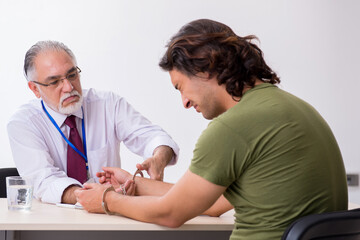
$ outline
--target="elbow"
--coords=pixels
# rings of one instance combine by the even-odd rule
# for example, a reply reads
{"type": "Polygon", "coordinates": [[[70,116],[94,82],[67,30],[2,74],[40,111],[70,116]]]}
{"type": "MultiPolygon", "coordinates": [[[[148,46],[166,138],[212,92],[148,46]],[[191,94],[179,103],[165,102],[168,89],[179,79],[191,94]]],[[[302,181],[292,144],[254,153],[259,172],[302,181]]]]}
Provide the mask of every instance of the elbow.
{"type": "Polygon", "coordinates": [[[184,221],[180,221],[180,220],[173,218],[175,219],[167,219],[163,221],[164,222],[159,224],[170,228],[177,228],[181,226],[185,223],[184,221]]]}
{"type": "MultiPolygon", "coordinates": [[[[154,223],[167,227],[172,228],[177,228],[181,226],[188,220],[193,217],[188,214],[182,210],[182,208],[177,207],[173,204],[160,201],[159,208],[155,208],[159,210],[156,213],[155,221],[154,223]]],[[[160,199],[164,199],[164,196],[160,198],[160,199]]]]}
{"type": "Polygon", "coordinates": [[[218,209],[220,208],[210,208],[204,212],[203,211],[203,215],[206,215],[212,217],[219,217],[226,212],[231,209],[233,208],[218,209]]]}
{"type": "Polygon", "coordinates": [[[167,227],[172,228],[177,228],[183,225],[188,219],[185,219],[183,215],[182,214],[177,212],[169,211],[164,214],[160,215],[162,216],[158,218],[157,224],[167,227]]]}
{"type": "Polygon", "coordinates": [[[211,217],[220,217],[222,214],[222,212],[210,212],[205,215],[207,215],[211,217]]]}

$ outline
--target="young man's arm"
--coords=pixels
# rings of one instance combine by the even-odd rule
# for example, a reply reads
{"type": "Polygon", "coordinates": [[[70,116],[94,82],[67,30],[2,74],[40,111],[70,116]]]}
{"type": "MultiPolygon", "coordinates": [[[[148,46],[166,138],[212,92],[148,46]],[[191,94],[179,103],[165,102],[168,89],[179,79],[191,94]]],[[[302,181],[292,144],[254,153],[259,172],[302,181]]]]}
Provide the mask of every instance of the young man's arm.
{"type": "MultiPolygon", "coordinates": [[[[134,179],[136,184],[135,191],[135,196],[162,196],[166,194],[175,184],[155,181],[147,178],[138,177],[138,176],[134,179]]],[[[213,216],[217,217],[224,213],[233,208],[233,207],[222,194],[219,199],[208,209],[202,214],[205,215],[213,216]]],[[[99,173],[98,177],[104,176],[107,174],[107,178],[109,179],[112,174],[119,182],[123,183],[127,180],[132,179],[132,175],[124,170],[119,168],[105,167],[102,169],[106,172],[99,173]]],[[[104,177],[101,182],[106,182],[105,177],[104,177]]]]}
{"type": "MultiPolygon", "coordinates": [[[[162,182],[142,179],[137,182],[138,178],[135,179],[136,184],[139,189],[140,193],[145,190],[153,189],[154,192],[158,193],[167,189],[169,190],[162,196],[126,196],[113,192],[108,192],[105,198],[109,211],[118,213],[124,216],[145,222],[149,222],[171,227],[178,227],[188,220],[203,213],[213,205],[226,189],[225,187],[214,184],[191,172],[187,171],[183,177],[176,184],[172,186],[162,182]],[[145,188],[140,186],[142,183],[147,186],[145,188]]],[[[91,184],[86,184],[87,190],[82,190],[76,191],[77,198],[87,211],[92,212],[103,212],[101,205],[102,195],[106,186],[91,184]]]]}

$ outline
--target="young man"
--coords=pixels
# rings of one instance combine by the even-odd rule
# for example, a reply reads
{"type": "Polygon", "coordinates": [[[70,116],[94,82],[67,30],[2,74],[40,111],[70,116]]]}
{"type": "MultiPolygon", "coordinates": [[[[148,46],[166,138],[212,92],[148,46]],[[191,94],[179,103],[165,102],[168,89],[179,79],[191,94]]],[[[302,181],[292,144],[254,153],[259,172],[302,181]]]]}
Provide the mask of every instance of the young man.
{"type": "MultiPolygon", "coordinates": [[[[347,209],[347,187],[344,166],[338,145],[328,125],[315,109],[305,102],[274,85],[280,82],[278,77],[264,61],[262,52],[253,42],[254,36],[239,37],[227,26],[219,22],[203,19],[191,22],[183,27],[171,40],[160,65],[164,70],[169,71],[172,83],[180,93],[185,108],[193,107],[207,119],[213,120],[199,138],[194,150],[194,155],[189,169],[181,179],[174,185],[152,181],[144,178],[136,177],[135,197],[121,195],[115,192],[107,185],[85,184],[85,190],[75,191],[79,201],[89,212],[116,212],[122,215],[142,221],[175,227],[200,214],[219,215],[233,206],[235,210],[235,227],[230,239],[280,239],[287,226],[300,217],[310,214],[347,209]]],[[[134,192],[131,174],[117,168],[104,168],[104,173],[97,173],[102,183],[110,182],[117,187],[118,183],[127,183],[129,193],[134,192]]]]}
{"type": "Polygon", "coordinates": [[[115,166],[120,167],[120,143],[122,142],[133,152],[145,158],[144,162],[136,167],[147,171],[153,179],[162,180],[164,168],[168,163],[175,164],[179,149],[175,142],[159,127],[154,125],[135,110],[127,103],[125,99],[110,92],[97,92],[93,89],[86,90],[81,88],[80,75],[81,71],[71,50],[62,43],[54,41],[42,41],[37,43],[29,49],[25,56],[24,71],[28,82],[28,86],[38,99],[22,106],[12,117],[7,125],[8,133],[15,163],[20,175],[32,177],[34,184],[34,196],[42,201],[52,203],[62,202],[67,203],[76,203],[74,190],[81,187],[83,183],[92,179],[102,166],[115,166]]]}

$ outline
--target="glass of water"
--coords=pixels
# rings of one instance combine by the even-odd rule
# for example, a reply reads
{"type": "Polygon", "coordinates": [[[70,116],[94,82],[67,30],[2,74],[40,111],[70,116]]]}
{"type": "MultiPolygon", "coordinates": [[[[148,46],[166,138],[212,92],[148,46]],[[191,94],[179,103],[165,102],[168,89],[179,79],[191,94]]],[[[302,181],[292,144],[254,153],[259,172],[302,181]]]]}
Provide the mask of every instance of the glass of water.
{"type": "Polygon", "coordinates": [[[8,209],[11,210],[30,210],[32,205],[33,191],[33,185],[30,179],[28,178],[17,176],[8,176],[10,177],[6,177],[7,195],[8,209]]]}

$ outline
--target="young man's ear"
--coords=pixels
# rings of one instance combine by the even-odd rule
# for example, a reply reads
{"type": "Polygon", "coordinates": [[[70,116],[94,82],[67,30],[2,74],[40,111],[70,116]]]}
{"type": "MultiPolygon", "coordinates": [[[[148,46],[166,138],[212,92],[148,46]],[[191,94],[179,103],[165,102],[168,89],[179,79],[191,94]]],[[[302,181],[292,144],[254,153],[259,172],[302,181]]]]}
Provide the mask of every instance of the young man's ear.
{"type": "Polygon", "coordinates": [[[41,97],[40,94],[38,87],[34,82],[30,81],[28,81],[28,86],[33,93],[34,93],[37,98],[40,98],[41,97]]]}

